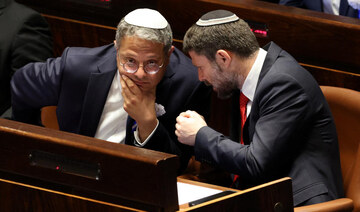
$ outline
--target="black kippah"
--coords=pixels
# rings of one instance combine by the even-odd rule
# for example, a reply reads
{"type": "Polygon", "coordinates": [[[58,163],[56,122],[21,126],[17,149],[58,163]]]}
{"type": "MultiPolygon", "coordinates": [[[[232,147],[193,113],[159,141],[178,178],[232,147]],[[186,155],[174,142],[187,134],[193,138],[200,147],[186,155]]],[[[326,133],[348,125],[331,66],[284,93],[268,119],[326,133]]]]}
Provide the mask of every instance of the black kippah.
{"type": "Polygon", "coordinates": [[[201,26],[210,26],[220,24],[228,23],[233,22],[239,20],[239,17],[237,16],[233,13],[229,11],[223,10],[213,10],[215,11],[211,11],[203,15],[196,23],[196,25],[201,26]]]}

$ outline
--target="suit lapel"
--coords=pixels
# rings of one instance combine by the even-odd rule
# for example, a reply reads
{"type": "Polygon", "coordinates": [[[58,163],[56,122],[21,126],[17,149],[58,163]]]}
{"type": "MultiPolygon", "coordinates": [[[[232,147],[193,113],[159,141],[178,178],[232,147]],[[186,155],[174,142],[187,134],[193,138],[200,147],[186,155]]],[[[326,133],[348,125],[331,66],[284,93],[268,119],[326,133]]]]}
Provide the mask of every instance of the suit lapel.
{"type": "Polygon", "coordinates": [[[166,103],[168,102],[167,100],[170,93],[172,82],[171,78],[174,74],[174,71],[170,64],[169,64],[167,68],[163,78],[157,86],[156,91],[156,103],[161,104],[166,108],[167,107],[166,103]]]}
{"type": "Polygon", "coordinates": [[[341,0],[340,3],[339,11],[339,15],[347,16],[351,17],[358,18],[358,13],[355,9],[350,6],[349,5],[347,0],[341,0]]]}
{"type": "MultiPolygon", "coordinates": [[[[279,57],[280,53],[282,50],[279,46],[272,42],[270,42],[270,43],[263,47],[263,49],[267,51],[267,54],[262,68],[260,73],[259,78],[257,85],[258,86],[261,82],[261,81],[268,72],[275,62],[278,57],[279,57]]],[[[255,93],[254,100],[252,108],[250,113],[244,125],[244,130],[243,134],[244,142],[245,144],[249,144],[250,138],[252,138],[255,131],[255,125],[256,121],[258,118],[258,113],[256,105],[258,104],[257,101],[256,91],[255,93]]]]}
{"type": "Polygon", "coordinates": [[[233,96],[231,98],[231,112],[232,110],[231,117],[230,136],[230,137],[232,140],[240,142],[240,135],[241,129],[240,118],[241,120],[240,113],[240,107],[239,100],[240,92],[241,91],[237,90],[233,92],[233,96]]]}
{"type": "Polygon", "coordinates": [[[108,92],[110,88],[115,74],[117,70],[116,65],[115,54],[111,56],[105,62],[98,66],[98,73],[91,73],[88,84],[87,90],[84,98],[84,102],[82,110],[80,125],[80,134],[81,134],[93,137],[95,135],[96,131],[107,97],[108,92]]]}
{"type": "Polygon", "coordinates": [[[129,116],[128,115],[126,127],[126,131],[125,144],[130,145],[134,145],[134,139],[135,139],[134,137],[132,128],[135,123],[135,120],[129,116]]]}
{"type": "Polygon", "coordinates": [[[263,49],[267,51],[267,54],[262,68],[260,73],[259,78],[257,85],[258,85],[270,69],[278,57],[282,49],[274,43],[272,42],[270,42],[270,43],[263,47],[263,49]]]}
{"type": "Polygon", "coordinates": [[[341,15],[345,15],[347,14],[348,6],[347,0],[341,0],[340,3],[339,10],[339,14],[341,15]]]}
{"type": "Polygon", "coordinates": [[[157,87],[156,92],[156,103],[161,104],[165,107],[168,106],[166,105],[167,101],[166,101],[170,93],[170,89],[172,82],[171,84],[171,79],[167,78],[163,78],[163,79],[159,84],[157,87]]]}

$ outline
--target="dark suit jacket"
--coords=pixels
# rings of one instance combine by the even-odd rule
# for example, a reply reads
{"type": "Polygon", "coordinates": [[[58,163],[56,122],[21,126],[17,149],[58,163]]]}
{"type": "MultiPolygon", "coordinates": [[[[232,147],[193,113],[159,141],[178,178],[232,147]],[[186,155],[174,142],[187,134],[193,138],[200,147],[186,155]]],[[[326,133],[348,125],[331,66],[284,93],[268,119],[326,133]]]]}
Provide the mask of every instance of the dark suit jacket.
{"type": "MultiPolygon", "coordinates": [[[[285,5],[298,7],[323,12],[323,4],[322,0],[280,0],[279,4],[285,5]]],[[[350,6],[349,5],[347,0],[341,0],[340,2],[339,15],[351,17],[358,18],[358,10],[356,10],[350,6]]]]}
{"type": "MultiPolygon", "coordinates": [[[[11,82],[13,99],[12,98],[13,118],[18,121],[36,124],[42,107],[49,105],[57,105],[57,114],[60,130],[94,137],[112,81],[117,70],[116,61],[116,52],[114,44],[104,46],[95,48],[66,48],[61,57],[49,59],[46,63],[31,63],[20,69],[15,73],[11,82]]],[[[206,117],[209,112],[211,90],[198,80],[196,68],[191,64],[191,60],[176,48],[170,58],[164,77],[157,87],[156,102],[165,107],[166,113],[158,118],[160,123],[156,131],[144,147],[146,148],[179,155],[182,162],[182,169],[186,168],[191,152],[191,148],[178,142],[175,133],[176,118],[180,113],[189,109],[198,111],[206,117]]],[[[134,146],[134,139],[131,130],[131,118],[129,118],[127,128],[126,143],[134,146]]]]}
{"type": "Polygon", "coordinates": [[[10,81],[11,77],[16,70],[30,62],[44,61],[48,58],[53,56],[52,43],[51,34],[46,21],[40,14],[33,10],[15,2],[12,0],[0,0],[0,26],[1,30],[0,37],[0,115],[11,106],[10,95],[10,81]]]}
{"type": "Polygon", "coordinates": [[[236,107],[237,113],[234,117],[236,134],[232,133],[232,141],[221,134],[208,127],[201,128],[197,135],[194,149],[196,159],[221,167],[231,173],[240,174],[240,188],[252,186],[287,176],[291,177],[293,185],[294,205],[298,205],[311,198],[321,194],[327,194],[333,199],[343,196],[342,180],[337,137],[335,126],[329,107],[317,83],[310,74],[299,65],[290,55],[275,44],[271,43],[264,48],[268,52],[259,79],[251,109],[244,127],[244,146],[239,143],[239,115],[238,97],[236,107]]]}

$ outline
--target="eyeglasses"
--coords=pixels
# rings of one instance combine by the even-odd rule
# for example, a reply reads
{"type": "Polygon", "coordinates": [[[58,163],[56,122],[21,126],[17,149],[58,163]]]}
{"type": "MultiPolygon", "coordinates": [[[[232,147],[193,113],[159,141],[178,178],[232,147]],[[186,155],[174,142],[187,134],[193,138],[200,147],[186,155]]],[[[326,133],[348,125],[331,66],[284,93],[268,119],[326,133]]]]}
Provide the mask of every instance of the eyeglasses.
{"type": "Polygon", "coordinates": [[[123,67],[126,72],[129,73],[135,73],[140,68],[138,67],[143,67],[144,71],[149,74],[156,74],[163,66],[163,62],[160,66],[156,63],[152,61],[148,61],[145,65],[139,65],[136,61],[131,59],[126,59],[128,60],[124,63],[119,62],[123,67]]]}

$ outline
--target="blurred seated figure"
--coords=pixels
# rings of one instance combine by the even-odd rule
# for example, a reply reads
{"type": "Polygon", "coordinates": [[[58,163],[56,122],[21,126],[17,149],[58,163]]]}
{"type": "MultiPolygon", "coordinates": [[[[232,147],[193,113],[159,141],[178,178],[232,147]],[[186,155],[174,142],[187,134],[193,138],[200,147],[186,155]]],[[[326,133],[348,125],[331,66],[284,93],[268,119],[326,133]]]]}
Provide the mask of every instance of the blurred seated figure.
{"type": "Polygon", "coordinates": [[[300,8],[309,9],[336,15],[340,15],[345,16],[357,18],[359,17],[359,5],[360,1],[358,0],[279,0],[279,4],[283,5],[299,7],[300,8]]]}
{"type": "Polygon", "coordinates": [[[10,84],[10,79],[16,70],[30,62],[36,62],[45,60],[53,55],[52,42],[51,34],[46,20],[37,12],[23,5],[17,3],[13,0],[0,0],[0,25],[2,29],[0,35],[0,117],[11,117],[10,107],[11,105],[10,84]]]}

